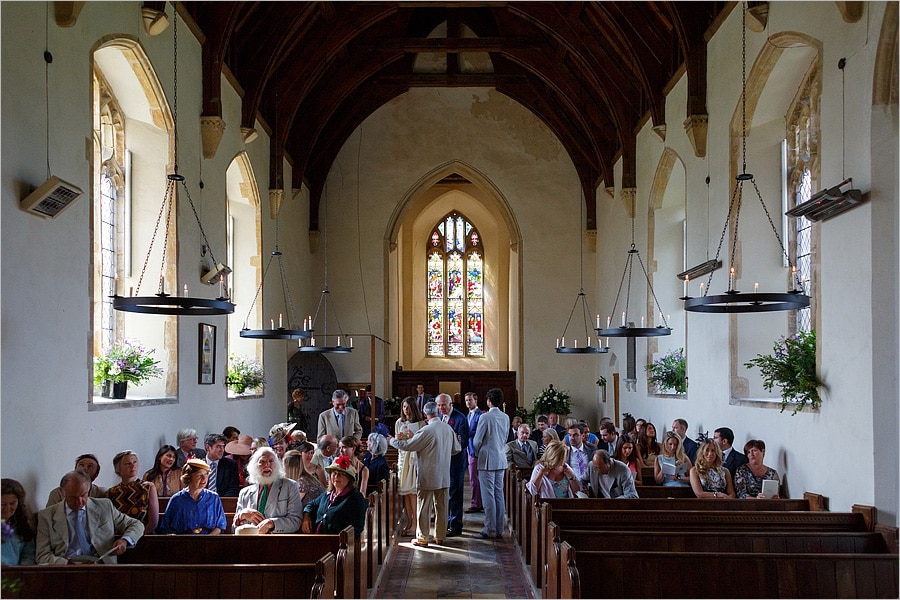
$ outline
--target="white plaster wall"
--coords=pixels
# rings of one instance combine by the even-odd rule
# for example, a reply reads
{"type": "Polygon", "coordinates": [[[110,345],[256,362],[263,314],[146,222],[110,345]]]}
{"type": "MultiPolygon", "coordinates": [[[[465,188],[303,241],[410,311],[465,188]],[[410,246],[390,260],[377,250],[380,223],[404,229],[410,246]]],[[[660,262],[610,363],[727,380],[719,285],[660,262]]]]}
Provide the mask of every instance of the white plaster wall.
{"type": "MultiPolygon", "coordinates": [[[[676,416],[688,419],[691,433],[729,424],[740,443],[751,436],[767,440],[768,462],[786,476],[793,497],[809,489],[830,496],[832,510],[846,510],[854,503],[877,502],[889,524],[896,524],[897,391],[896,370],[874,368],[885,352],[896,354],[897,298],[872,280],[873,266],[890,249],[896,274],[896,247],[880,240],[896,236],[897,192],[887,186],[897,178],[871,176],[872,72],[884,3],[867,3],[861,22],[844,24],[834,3],[772,3],[767,31],[748,34],[748,56],[755,56],[771,33],[795,29],[824,41],[821,141],[823,183],[838,182],[845,171],[864,192],[871,189],[870,202],[821,225],[822,298],[819,370],[828,385],[822,411],[791,417],[769,408],[729,405],[728,327],[721,315],[689,315],[686,328],[690,389],[686,399],[647,398],[641,359],[644,341],[638,340],[638,392],[622,392],[620,410],[651,419],[662,433],[676,416]],[[846,136],[842,136],[841,74],[835,66],[842,55],[849,58],[844,74],[846,136]]],[[[2,379],[0,383],[3,476],[22,480],[38,507],[78,453],[93,451],[102,458],[101,485],[114,483],[109,457],[125,447],[138,451],[145,469],[162,441],[172,442],[177,428],[190,425],[202,433],[232,424],[256,434],[282,418],[286,395],[283,359],[293,354],[289,344],[264,342],[269,381],[264,398],[226,402],[224,386],[196,385],[196,318],[181,318],[179,325],[179,404],[89,412],[86,403],[90,394],[90,198],[84,197],[55,220],[42,220],[18,210],[18,200],[46,178],[43,107],[45,3],[2,3],[2,200],[0,230],[2,237],[2,379]]],[[[414,89],[378,110],[364,122],[360,171],[366,235],[383,243],[395,205],[430,170],[453,159],[464,162],[486,176],[502,192],[521,232],[521,272],[513,276],[513,288],[522,287],[521,340],[511,351],[511,368],[519,372],[519,400],[525,404],[548,383],[572,391],[576,415],[613,415],[611,389],[603,406],[594,380],[614,362],[624,375],[625,341],[612,339],[610,355],[574,358],[552,352],[578,291],[579,187],[573,164],[551,132],[525,109],[495,91],[463,89],[414,89]]],[[[123,33],[140,39],[167,92],[171,93],[171,29],[155,39],[143,34],[138,3],[87,3],[73,29],[50,26],[52,172],[86,190],[91,186],[84,141],[90,134],[89,49],[104,35],[123,33]]],[[[717,242],[732,184],[728,161],[728,127],[740,90],[740,14],[734,11],[709,43],[708,158],[696,159],[683,131],[686,81],[680,80],[668,96],[666,144],[684,160],[689,225],[688,265],[705,260],[707,230],[717,242]],[[706,173],[711,176],[710,218],[706,220],[706,173]]],[[[356,131],[342,150],[328,178],[329,281],[345,330],[385,334],[387,249],[356,252],[356,131]],[[365,285],[369,317],[360,307],[360,285],[365,285]]],[[[212,244],[224,252],[224,172],[240,148],[239,96],[225,84],[222,90],[226,132],[215,159],[201,160],[199,128],[200,85],[199,45],[179,23],[179,162],[212,244]]],[[[599,190],[597,255],[584,251],[585,287],[593,311],[605,316],[612,304],[630,241],[630,221],[618,195],[599,190]]],[[[321,288],[324,238],[316,255],[308,252],[308,195],[287,191],[281,232],[287,270],[298,285],[298,311],[313,311],[321,288]]],[[[663,146],[647,124],[638,136],[636,244],[646,253],[648,192],[663,146]]],[[[273,245],[274,223],[268,217],[268,140],[260,127],[260,139],[247,146],[263,200],[264,253],[273,245]]],[[[195,272],[201,240],[188,206],[179,209],[180,272],[195,272]]],[[[350,363],[333,359],[339,379],[357,381],[369,371],[357,353],[350,363]]],[[[224,379],[226,318],[208,319],[219,327],[217,382],[224,379]]],[[[890,133],[879,132],[879,144],[897,150],[896,106],[890,133]]]]}
{"type": "MultiPolygon", "coordinates": [[[[2,4],[2,209],[2,380],[0,384],[3,476],[20,479],[28,491],[33,509],[43,507],[49,492],[82,452],[95,452],[101,460],[100,485],[115,483],[110,457],[125,448],[138,452],[142,469],[149,468],[160,443],[173,443],[178,428],[191,426],[203,435],[231,424],[249,432],[265,433],[272,423],[282,420],[286,401],[283,350],[277,346],[266,347],[270,384],[265,398],[227,402],[224,384],[226,317],[202,318],[218,326],[216,386],[197,385],[197,317],[179,318],[179,403],[161,406],[90,411],[87,403],[91,395],[90,272],[90,197],[87,193],[54,220],[45,220],[18,210],[18,201],[47,177],[46,168],[43,52],[46,45],[54,56],[50,71],[51,172],[87,191],[92,187],[85,145],[91,134],[90,48],[102,37],[116,33],[138,38],[147,53],[169,98],[172,91],[172,28],[151,39],[142,29],[139,3],[87,3],[74,27],[65,29],[49,25],[49,40],[45,42],[45,24],[50,3],[20,2],[2,4]]],[[[224,171],[240,146],[238,95],[223,84],[227,129],[216,158],[202,161],[199,143],[200,86],[190,84],[200,80],[200,47],[183,21],[179,23],[179,168],[187,183],[210,242],[224,256],[224,171]],[[200,191],[201,164],[205,190],[200,191]]],[[[179,275],[196,278],[201,237],[187,201],[179,204],[179,275]]],[[[261,195],[266,198],[268,142],[262,134],[256,144],[248,147],[257,175],[262,175],[261,195]]],[[[206,288],[198,280],[188,280],[192,292],[206,288]]],[[[304,213],[291,207],[298,221],[306,220],[304,213]]]]}

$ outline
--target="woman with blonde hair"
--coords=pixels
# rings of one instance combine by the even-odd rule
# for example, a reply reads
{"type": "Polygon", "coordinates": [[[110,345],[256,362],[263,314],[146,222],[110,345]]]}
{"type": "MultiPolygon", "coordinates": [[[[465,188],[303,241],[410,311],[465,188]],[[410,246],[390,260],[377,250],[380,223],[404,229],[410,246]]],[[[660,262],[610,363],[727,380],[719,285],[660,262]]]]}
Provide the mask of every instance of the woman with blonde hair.
{"type": "Polygon", "coordinates": [[[537,498],[573,498],[581,488],[574,470],[566,462],[568,446],[558,440],[548,443],[542,457],[535,465],[531,479],[526,485],[526,489],[537,498]]]}
{"type": "Polygon", "coordinates": [[[546,447],[553,441],[560,441],[559,436],[556,430],[550,427],[546,427],[542,432],[541,442],[538,449],[538,460],[542,457],[546,450],[546,447]]]}
{"type": "MultiPolygon", "coordinates": [[[[301,450],[290,450],[285,453],[283,463],[286,477],[297,482],[300,490],[300,496],[304,503],[312,501],[325,491],[318,478],[314,475],[306,470],[303,456],[301,450]]],[[[309,445],[307,441],[302,444],[309,445]]]]}
{"type": "MultiPolygon", "coordinates": [[[[681,438],[673,431],[669,431],[664,434],[663,450],[662,454],[658,455],[654,463],[654,477],[657,484],[672,487],[688,487],[690,479],[688,474],[693,465],[690,460],[684,453],[681,438]]],[[[648,423],[644,431],[652,425],[648,423]]]]}
{"type": "Polygon", "coordinates": [[[720,497],[735,498],[735,493],[730,472],[723,465],[722,451],[713,439],[707,439],[698,447],[696,464],[690,471],[690,484],[697,498],[720,497]]]}

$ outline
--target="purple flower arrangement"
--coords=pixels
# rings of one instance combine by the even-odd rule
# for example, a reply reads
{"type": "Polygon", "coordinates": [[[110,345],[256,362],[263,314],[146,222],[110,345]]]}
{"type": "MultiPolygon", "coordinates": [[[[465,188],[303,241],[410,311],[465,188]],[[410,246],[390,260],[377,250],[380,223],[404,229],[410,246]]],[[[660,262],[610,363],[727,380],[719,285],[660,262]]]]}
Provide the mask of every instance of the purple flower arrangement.
{"type": "Polygon", "coordinates": [[[137,341],[125,339],[115,344],[99,356],[94,358],[94,382],[99,388],[105,379],[117,383],[129,382],[137,384],[161,376],[163,372],[159,365],[159,361],[153,358],[154,349],[147,349],[137,341]]]}

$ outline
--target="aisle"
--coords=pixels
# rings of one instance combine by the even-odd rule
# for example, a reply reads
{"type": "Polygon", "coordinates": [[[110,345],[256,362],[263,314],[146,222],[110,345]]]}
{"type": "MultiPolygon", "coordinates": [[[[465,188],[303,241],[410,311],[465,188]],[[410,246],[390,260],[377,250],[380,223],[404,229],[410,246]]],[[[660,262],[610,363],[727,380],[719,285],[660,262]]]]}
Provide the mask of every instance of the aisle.
{"type": "MultiPolygon", "coordinates": [[[[483,513],[464,514],[463,536],[447,538],[442,546],[433,545],[423,548],[412,546],[410,538],[405,538],[392,549],[390,558],[382,568],[376,586],[368,597],[389,599],[412,598],[535,598],[528,573],[524,570],[519,551],[508,531],[502,540],[486,540],[479,537],[484,518],[483,513]]],[[[470,507],[470,489],[467,482],[464,509],[470,507]]]]}

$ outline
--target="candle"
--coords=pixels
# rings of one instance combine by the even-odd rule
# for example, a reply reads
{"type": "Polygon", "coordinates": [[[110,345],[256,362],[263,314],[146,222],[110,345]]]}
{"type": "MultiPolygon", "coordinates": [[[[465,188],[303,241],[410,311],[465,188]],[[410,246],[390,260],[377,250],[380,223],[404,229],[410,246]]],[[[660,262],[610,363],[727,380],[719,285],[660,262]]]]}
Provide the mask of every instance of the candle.
{"type": "Polygon", "coordinates": [[[556,338],[556,348],[558,349],[560,346],[560,342],[559,338],[556,338]]]}
{"type": "Polygon", "coordinates": [[[308,330],[309,330],[308,323],[307,319],[304,319],[303,328],[305,331],[308,330]]]}
{"type": "Polygon", "coordinates": [[[311,346],[315,346],[315,339],[316,338],[312,337],[310,343],[311,346]]]}
{"type": "Polygon", "coordinates": [[[308,316],[309,328],[312,329],[314,325],[314,323],[311,315],[308,316]]]}
{"type": "Polygon", "coordinates": [[[337,342],[337,346],[340,347],[341,345],[341,337],[339,334],[337,342]]]}
{"type": "Polygon", "coordinates": [[[283,328],[283,317],[282,313],[279,313],[279,329],[283,328]]]}
{"type": "Polygon", "coordinates": [[[589,335],[587,343],[587,347],[591,347],[591,338],[589,335]]]}
{"type": "Polygon", "coordinates": [[[606,340],[606,347],[609,348],[609,337],[607,337],[606,340]]]}
{"type": "Polygon", "coordinates": [[[668,320],[671,320],[670,314],[669,316],[668,313],[666,318],[668,322],[668,320]]]}
{"type": "Polygon", "coordinates": [[[729,282],[729,291],[733,290],[735,270],[734,267],[730,267],[729,282]]]}
{"type": "Polygon", "coordinates": [[[703,297],[703,293],[704,283],[701,282],[700,285],[700,296],[703,297]]]}
{"type": "Polygon", "coordinates": [[[611,316],[608,316],[607,319],[607,329],[610,328],[611,320],[611,316]]]}
{"type": "Polygon", "coordinates": [[[129,296],[133,297],[133,286],[130,286],[129,291],[129,296]]]}
{"type": "Polygon", "coordinates": [[[596,328],[599,329],[600,327],[600,316],[598,313],[596,316],[596,328]]]}
{"type": "Polygon", "coordinates": [[[274,326],[274,319],[270,319],[270,328],[272,329],[276,328],[274,326]]]}
{"type": "Polygon", "coordinates": [[[754,293],[757,293],[758,291],[759,285],[757,281],[754,285],[754,293]]]}
{"type": "Polygon", "coordinates": [[[577,343],[577,339],[575,339],[574,342],[574,348],[577,348],[578,347],[577,343]]]}
{"type": "Polygon", "coordinates": [[[351,336],[349,339],[349,346],[352,350],[353,346],[353,339],[351,336]]]}
{"type": "Polygon", "coordinates": [[[565,347],[565,338],[563,335],[562,340],[562,347],[565,347]]]}
{"type": "Polygon", "coordinates": [[[624,310],[622,313],[622,327],[625,327],[626,323],[626,313],[624,310]]]}
{"type": "Polygon", "coordinates": [[[685,275],[684,279],[683,288],[683,296],[687,297],[688,295],[688,289],[690,276],[689,275],[685,275]]]}
{"type": "Polygon", "coordinates": [[[159,285],[159,294],[164,294],[164,277],[161,276],[160,278],[159,285]]]}
{"type": "Polygon", "coordinates": [[[188,284],[184,284],[183,289],[183,297],[188,297],[189,294],[188,289],[188,284]]]}
{"type": "Polygon", "coordinates": [[[219,297],[225,298],[224,297],[224,276],[220,274],[219,281],[219,297]]]}
{"type": "Polygon", "coordinates": [[[641,328],[644,328],[644,317],[642,314],[641,321],[641,328]]]}

